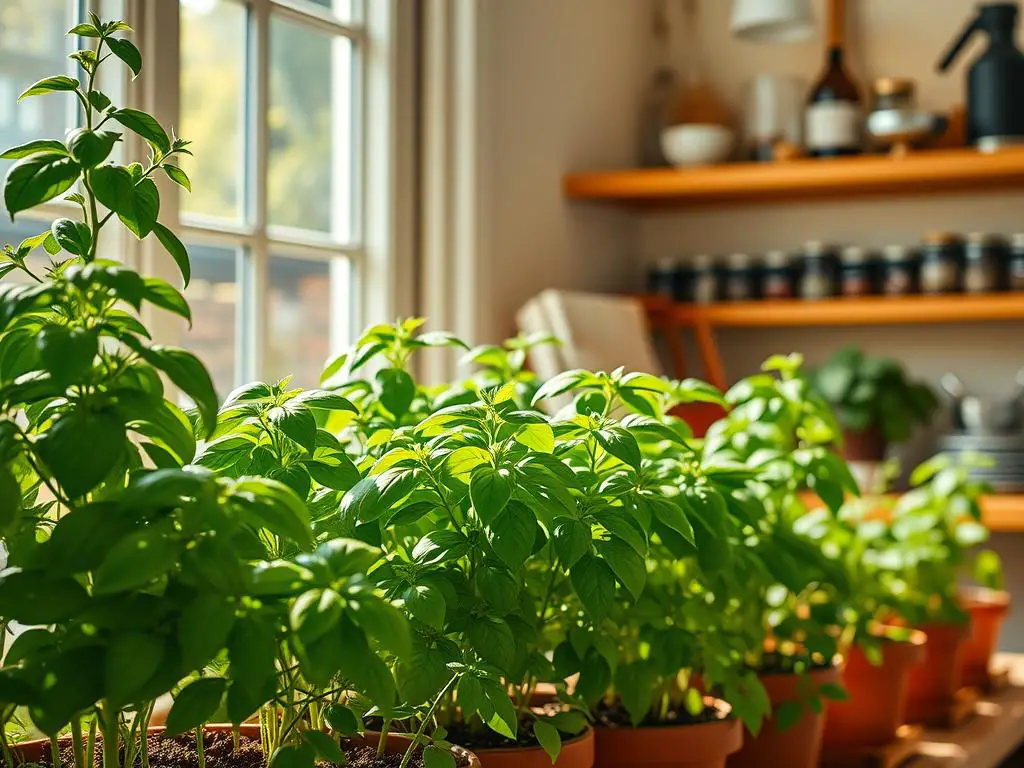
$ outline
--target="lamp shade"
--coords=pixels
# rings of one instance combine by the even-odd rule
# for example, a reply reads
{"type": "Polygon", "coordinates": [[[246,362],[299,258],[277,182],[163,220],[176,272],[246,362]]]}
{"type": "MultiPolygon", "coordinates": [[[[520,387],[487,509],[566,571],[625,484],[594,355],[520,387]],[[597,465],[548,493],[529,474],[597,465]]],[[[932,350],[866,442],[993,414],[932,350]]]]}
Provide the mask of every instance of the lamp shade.
{"type": "Polygon", "coordinates": [[[815,29],[810,7],[810,0],[734,0],[731,28],[733,34],[742,39],[764,42],[784,43],[804,40],[810,37],[815,29]]]}

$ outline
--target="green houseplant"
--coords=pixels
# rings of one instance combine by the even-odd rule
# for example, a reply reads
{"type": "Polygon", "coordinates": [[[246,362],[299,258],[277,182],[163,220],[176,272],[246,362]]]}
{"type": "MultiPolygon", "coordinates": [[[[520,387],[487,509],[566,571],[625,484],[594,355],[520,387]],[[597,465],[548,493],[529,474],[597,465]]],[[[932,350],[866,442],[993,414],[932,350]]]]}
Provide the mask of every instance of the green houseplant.
{"type": "Polygon", "coordinates": [[[814,386],[833,408],[844,430],[843,451],[848,460],[878,462],[884,459],[887,446],[904,442],[910,437],[915,426],[929,424],[939,403],[934,391],[927,383],[911,381],[900,363],[892,359],[866,356],[856,347],[847,347],[837,351],[831,359],[813,373],[814,386]]]}
{"type": "MultiPolygon", "coordinates": [[[[187,351],[154,344],[136,314],[145,303],[189,317],[189,306],[173,286],[98,257],[99,233],[115,216],[139,239],[155,235],[189,280],[188,256],[176,236],[158,223],[159,195],[152,177],[161,172],[187,189],[189,181],[171,160],[188,149],[143,112],[117,108],[93,86],[98,68],[115,56],[137,73],[143,62],[122,21],[104,23],[95,17],[70,32],[94,42],[94,47],[73,54],[85,77],[49,77],[28,88],[23,98],[63,92],[80,100],[86,123],[62,141],[42,140],[6,151],[4,158],[17,159],[4,184],[5,203],[12,216],[61,195],[81,208],[81,219],[59,218],[48,231],[2,251],[0,300],[0,523],[7,563],[0,575],[0,621],[6,652],[0,674],[0,740],[7,765],[19,757],[86,768],[100,751],[105,768],[147,766],[151,749],[160,749],[148,727],[158,697],[174,693],[165,735],[191,731],[200,765],[205,763],[205,723],[217,716],[238,724],[260,711],[258,742],[268,763],[311,767],[315,758],[343,761],[337,737],[359,726],[348,701],[363,698],[385,713],[396,708],[395,685],[388,666],[408,653],[408,629],[402,614],[365,579],[383,553],[361,542],[334,538],[317,546],[306,503],[286,483],[267,476],[216,477],[203,467],[181,467],[195,460],[197,438],[216,439],[217,399],[205,367],[187,351]],[[148,165],[105,162],[121,138],[114,124],[143,136],[151,150],[148,165]],[[162,373],[197,402],[192,421],[164,396],[162,373]],[[48,740],[16,745],[9,739],[30,735],[29,723],[48,740]],[[31,282],[12,284],[12,272],[31,282]],[[39,248],[51,256],[42,268],[39,248]]],[[[344,398],[323,392],[303,407],[355,410],[344,398]]],[[[446,765],[453,754],[431,744],[446,765]]],[[[341,465],[332,455],[322,464],[341,465]]],[[[409,743],[396,747],[411,756],[409,743]]]]}
{"type": "Polygon", "coordinates": [[[879,555],[876,559],[880,578],[892,579],[907,596],[900,619],[928,635],[926,662],[911,672],[908,713],[911,722],[942,723],[948,721],[961,683],[963,653],[970,631],[969,614],[965,611],[958,581],[972,575],[985,587],[999,587],[1001,582],[1001,566],[997,555],[989,550],[974,554],[973,550],[988,539],[989,532],[982,522],[980,500],[987,487],[971,477],[971,462],[940,455],[917,467],[911,475],[912,489],[898,498],[892,508],[888,537],[878,540],[879,555]]]}
{"type": "Polygon", "coordinates": [[[851,588],[845,570],[827,556],[802,528],[807,493],[817,494],[835,511],[842,505],[845,495],[857,493],[857,487],[844,461],[829,449],[839,430],[829,408],[801,373],[802,358],[797,355],[769,358],[762,373],[739,382],[725,394],[732,410],[709,430],[704,447],[706,460],[712,463],[730,462],[755,469],[758,474],[746,484],[757,514],[745,521],[745,545],[752,548],[765,567],[751,574],[736,597],[764,630],[762,645],[752,649],[748,660],[768,690],[773,716],[731,762],[738,765],[817,765],[826,700],[845,698],[835,662],[843,619],[839,611],[851,588]]]}

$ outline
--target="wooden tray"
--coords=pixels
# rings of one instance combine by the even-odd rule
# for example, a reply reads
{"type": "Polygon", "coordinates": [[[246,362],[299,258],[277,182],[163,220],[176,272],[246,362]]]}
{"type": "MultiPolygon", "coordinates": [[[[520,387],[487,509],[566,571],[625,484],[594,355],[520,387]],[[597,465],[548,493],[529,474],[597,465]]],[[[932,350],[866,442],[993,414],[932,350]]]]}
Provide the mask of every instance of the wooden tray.
{"type": "Polygon", "coordinates": [[[914,725],[903,725],[897,732],[895,740],[889,744],[876,747],[845,747],[823,752],[820,763],[821,768],[899,768],[916,757],[923,737],[923,727],[914,725]]]}

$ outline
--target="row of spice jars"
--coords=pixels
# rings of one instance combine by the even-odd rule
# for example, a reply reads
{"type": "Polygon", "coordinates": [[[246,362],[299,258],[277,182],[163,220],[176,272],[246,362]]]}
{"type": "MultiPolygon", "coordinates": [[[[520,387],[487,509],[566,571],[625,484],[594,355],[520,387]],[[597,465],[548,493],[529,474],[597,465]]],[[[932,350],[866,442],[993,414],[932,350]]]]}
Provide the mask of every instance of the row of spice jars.
{"type": "Polygon", "coordinates": [[[687,267],[673,261],[659,263],[648,272],[648,291],[680,301],[699,303],[800,298],[814,300],[837,296],[858,297],[873,295],[899,296],[1010,291],[1024,291],[1024,234],[1017,234],[1009,242],[998,235],[976,233],[964,238],[951,233],[930,233],[917,248],[893,244],[876,253],[856,245],[838,249],[819,242],[808,242],[800,254],[793,255],[785,251],[770,251],[760,260],[740,252],[720,260],[708,255],[697,255],[687,267]]]}

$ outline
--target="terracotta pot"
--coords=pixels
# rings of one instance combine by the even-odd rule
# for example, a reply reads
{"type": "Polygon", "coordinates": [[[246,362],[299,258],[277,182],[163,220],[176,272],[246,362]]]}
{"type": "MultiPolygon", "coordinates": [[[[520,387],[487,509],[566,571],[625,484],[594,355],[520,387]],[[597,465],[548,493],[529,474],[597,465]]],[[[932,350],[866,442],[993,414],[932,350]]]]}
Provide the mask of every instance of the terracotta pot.
{"type": "MultiPolygon", "coordinates": [[[[780,731],[772,718],[766,719],[756,739],[747,732],[742,750],[729,758],[728,768],[817,768],[819,761],[825,717],[806,707],[801,718],[795,725],[780,731]]],[[[792,701],[801,701],[801,676],[793,674],[760,675],[761,681],[766,687],[773,710],[782,703],[792,701]]],[[[833,667],[812,672],[809,676],[815,687],[828,683],[838,683],[840,679],[839,667],[833,667]]]]}
{"type": "MultiPolygon", "coordinates": [[[[44,749],[48,744],[48,740],[35,740],[18,745],[17,749],[26,761],[37,761],[41,759],[44,753],[44,749]]],[[[410,740],[403,735],[395,734],[389,734],[385,748],[385,753],[400,755],[404,753],[410,740]]],[[[379,742],[380,733],[368,733],[363,736],[343,740],[351,745],[363,745],[376,747],[379,742]]],[[[452,750],[468,759],[468,768],[481,768],[481,762],[472,752],[456,746],[452,750]]],[[[259,724],[242,724],[239,729],[241,734],[257,740],[261,737],[259,724]]],[[[231,725],[208,725],[204,730],[211,731],[227,731],[231,730],[231,725]]],[[[163,732],[164,727],[151,727],[148,732],[153,736],[157,736],[163,732]]],[[[70,737],[61,738],[61,744],[68,742],[70,737]]]]}
{"type": "Polygon", "coordinates": [[[743,728],[739,721],[727,717],[729,706],[721,702],[715,702],[722,716],[718,721],[692,725],[628,728],[598,728],[596,732],[597,752],[596,768],[641,768],[645,766],[661,766],[665,768],[725,768],[727,757],[741,748],[743,739],[743,728]]]}
{"type": "Polygon", "coordinates": [[[908,642],[885,641],[882,647],[883,660],[880,666],[873,666],[859,647],[854,647],[847,653],[843,679],[850,698],[846,701],[831,701],[829,705],[823,738],[824,750],[828,752],[845,748],[887,745],[895,739],[897,730],[905,723],[910,669],[924,662],[927,637],[921,632],[915,632],[908,642]]]}
{"type": "Polygon", "coordinates": [[[864,430],[844,430],[844,444],[841,452],[844,459],[848,461],[865,462],[884,462],[887,447],[883,432],[879,426],[872,426],[864,430]]]}
{"type": "Polygon", "coordinates": [[[961,685],[982,688],[987,687],[990,681],[990,669],[992,657],[997,650],[999,637],[1003,622],[1010,609],[1010,595],[1006,592],[978,588],[961,590],[961,602],[964,609],[971,615],[971,632],[962,649],[961,664],[961,685]]]}
{"type": "MultiPolygon", "coordinates": [[[[479,763],[484,768],[552,768],[551,759],[541,747],[527,748],[478,749],[479,763]]],[[[595,731],[589,727],[581,736],[563,742],[561,751],[557,760],[554,764],[555,768],[593,768],[595,759],[595,731]]]]}
{"type": "Polygon", "coordinates": [[[908,682],[907,723],[941,724],[947,720],[961,684],[960,661],[964,644],[970,633],[970,625],[934,624],[917,627],[927,635],[926,656],[924,663],[911,669],[908,682]]]}
{"type": "Polygon", "coordinates": [[[704,437],[711,425],[725,416],[727,411],[719,405],[710,403],[686,403],[678,406],[672,410],[671,414],[684,420],[690,427],[695,437],[700,438],[704,437]]]}

